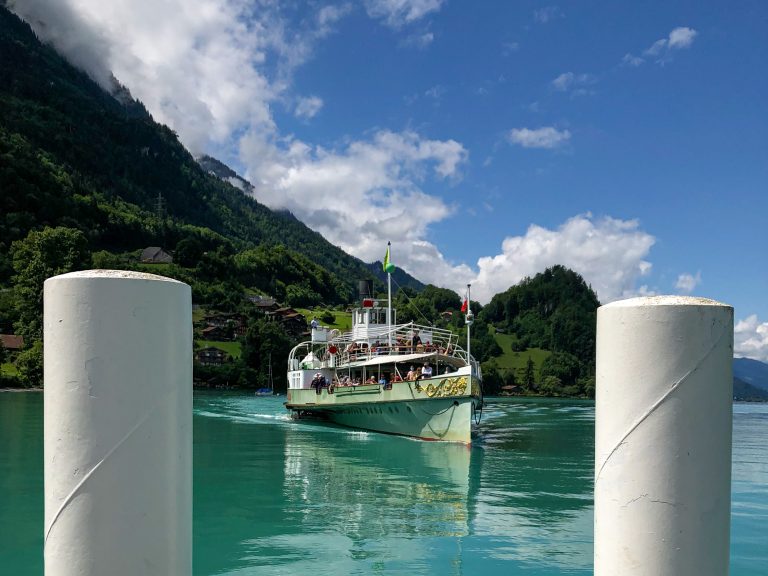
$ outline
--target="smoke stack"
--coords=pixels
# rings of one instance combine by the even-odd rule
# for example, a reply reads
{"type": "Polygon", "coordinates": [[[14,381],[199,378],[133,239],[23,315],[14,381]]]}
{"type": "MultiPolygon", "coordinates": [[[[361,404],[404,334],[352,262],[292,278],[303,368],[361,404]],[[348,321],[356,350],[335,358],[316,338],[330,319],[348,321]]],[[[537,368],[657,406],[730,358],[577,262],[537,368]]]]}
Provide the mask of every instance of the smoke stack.
{"type": "Polygon", "coordinates": [[[361,300],[373,298],[373,280],[359,280],[358,283],[359,299],[361,300]]]}

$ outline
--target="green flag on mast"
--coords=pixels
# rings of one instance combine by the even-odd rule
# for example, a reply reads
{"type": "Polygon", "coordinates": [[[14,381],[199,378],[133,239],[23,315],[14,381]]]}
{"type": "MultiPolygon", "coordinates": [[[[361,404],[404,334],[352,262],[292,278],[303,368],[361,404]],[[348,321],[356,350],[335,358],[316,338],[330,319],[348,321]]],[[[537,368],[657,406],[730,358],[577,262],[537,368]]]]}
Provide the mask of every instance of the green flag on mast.
{"type": "Polygon", "coordinates": [[[390,258],[390,247],[389,242],[384,260],[383,267],[384,272],[391,273],[395,271],[395,266],[391,263],[390,258]]]}

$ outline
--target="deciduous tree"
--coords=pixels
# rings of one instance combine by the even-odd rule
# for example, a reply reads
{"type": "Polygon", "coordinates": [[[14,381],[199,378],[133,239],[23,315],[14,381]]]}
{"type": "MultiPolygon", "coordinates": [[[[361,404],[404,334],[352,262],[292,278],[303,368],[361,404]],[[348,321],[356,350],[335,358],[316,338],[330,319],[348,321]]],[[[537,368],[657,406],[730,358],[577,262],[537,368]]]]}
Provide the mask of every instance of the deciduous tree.
{"type": "Polygon", "coordinates": [[[78,229],[62,227],[51,228],[47,227],[39,231],[32,231],[22,240],[13,243],[11,249],[15,274],[13,279],[18,317],[15,327],[16,333],[23,335],[28,342],[33,342],[42,338],[43,282],[49,277],[77,270],[87,269],[91,262],[91,255],[85,235],[78,229]]]}

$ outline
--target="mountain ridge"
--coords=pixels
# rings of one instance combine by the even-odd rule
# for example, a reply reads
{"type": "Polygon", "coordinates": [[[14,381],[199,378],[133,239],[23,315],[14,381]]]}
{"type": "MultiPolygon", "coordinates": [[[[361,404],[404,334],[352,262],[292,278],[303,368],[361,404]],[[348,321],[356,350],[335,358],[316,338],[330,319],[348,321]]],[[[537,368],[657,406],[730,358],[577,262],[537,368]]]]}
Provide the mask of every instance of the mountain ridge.
{"type": "Polygon", "coordinates": [[[733,361],[733,370],[734,376],[746,383],[756,388],[768,393],[768,364],[754,359],[742,357],[736,357],[733,361]]]}
{"type": "MultiPolygon", "coordinates": [[[[7,250],[13,241],[22,239],[29,230],[61,224],[83,230],[93,250],[132,251],[153,244],[173,250],[183,238],[196,237],[210,251],[229,244],[229,252],[269,245],[283,245],[334,274],[343,286],[330,303],[351,299],[359,279],[376,279],[378,288],[384,287],[367,263],[344,252],[288,213],[272,211],[234,185],[208,173],[181,144],[172,129],[156,123],[140,102],[130,99],[126,90],[119,100],[103,90],[83,72],[69,64],[51,46],[41,43],[30,27],[5,7],[0,5],[0,129],[0,152],[10,169],[1,171],[0,186],[17,193],[0,197],[0,242],[7,250]]],[[[0,260],[0,286],[10,281],[10,260],[6,253],[0,260]]],[[[241,178],[232,171],[228,178],[241,178]]]]}
{"type": "MultiPolygon", "coordinates": [[[[239,175],[236,171],[220,160],[208,155],[203,155],[196,159],[205,171],[211,174],[241,190],[246,194],[252,194],[255,188],[248,180],[239,175]]],[[[393,291],[397,291],[398,287],[408,287],[418,291],[423,290],[426,285],[415,277],[397,266],[391,277],[394,283],[393,291]]],[[[383,263],[379,260],[365,264],[370,273],[382,282],[386,282],[387,276],[383,269],[383,263]]],[[[298,220],[293,213],[288,210],[273,210],[273,212],[287,218],[298,220]]]]}

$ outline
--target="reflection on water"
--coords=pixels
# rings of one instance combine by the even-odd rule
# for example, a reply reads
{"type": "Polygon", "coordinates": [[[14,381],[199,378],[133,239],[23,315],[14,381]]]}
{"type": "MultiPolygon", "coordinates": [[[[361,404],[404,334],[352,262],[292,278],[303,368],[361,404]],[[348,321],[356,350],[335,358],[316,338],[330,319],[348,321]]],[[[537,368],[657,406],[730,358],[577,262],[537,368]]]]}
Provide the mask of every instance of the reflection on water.
{"type": "Polygon", "coordinates": [[[593,407],[553,402],[493,404],[486,412],[483,431],[472,446],[425,442],[351,430],[323,423],[293,422],[284,417],[279,400],[215,396],[197,398],[195,470],[208,470],[204,477],[195,477],[196,503],[195,518],[208,517],[206,526],[196,525],[196,573],[214,574],[214,558],[221,574],[343,573],[440,574],[509,573],[518,567],[530,574],[589,574],[591,565],[591,457],[583,457],[592,450],[593,407]],[[229,491],[240,482],[248,484],[240,488],[239,513],[229,509],[219,528],[214,507],[230,499],[219,492],[210,495],[210,516],[206,497],[199,496],[202,484],[229,491]],[[232,444],[239,444],[240,457],[249,460],[243,477],[243,463],[234,463],[228,480],[221,479],[232,444]],[[230,533],[228,560],[222,565],[222,542],[214,539],[225,528],[230,533]],[[228,446],[201,445],[200,428],[205,427],[205,437],[225,440],[228,446]],[[209,468],[200,463],[208,454],[219,464],[209,468]],[[210,550],[200,549],[200,541],[211,542],[210,550]]]}
{"type": "Polygon", "coordinates": [[[303,521],[310,529],[318,522],[354,540],[386,537],[390,535],[407,536],[423,535],[440,536],[457,536],[467,534],[467,502],[469,486],[468,478],[471,452],[467,446],[451,444],[434,445],[400,439],[365,436],[311,435],[289,429],[285,437],[284,475],[283,494],[288,499],[303,503],[305,510],[303,521]]]}

